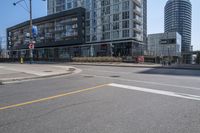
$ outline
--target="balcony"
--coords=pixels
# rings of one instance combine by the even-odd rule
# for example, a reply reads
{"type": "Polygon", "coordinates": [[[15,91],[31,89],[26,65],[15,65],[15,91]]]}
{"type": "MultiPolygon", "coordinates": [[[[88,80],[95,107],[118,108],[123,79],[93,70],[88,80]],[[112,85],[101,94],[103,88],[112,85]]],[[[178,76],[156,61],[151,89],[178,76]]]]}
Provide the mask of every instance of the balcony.
{"type": "Polygon", "coordinates": [[[135,4],[139,7],[142,7],[141,3],[137,0],[133,0],[135,4]]]}

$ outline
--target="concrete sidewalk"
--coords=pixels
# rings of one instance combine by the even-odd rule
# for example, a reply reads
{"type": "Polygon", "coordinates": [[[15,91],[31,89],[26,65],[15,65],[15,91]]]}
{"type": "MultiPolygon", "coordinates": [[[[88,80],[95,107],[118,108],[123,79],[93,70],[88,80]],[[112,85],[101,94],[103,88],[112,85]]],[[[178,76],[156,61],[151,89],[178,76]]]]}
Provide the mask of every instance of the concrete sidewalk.
{"type": "Polygon", "coordinates": [[[54,64],[18,64],[14,64],[0,63],[0,82],[6,82],[22,80],[33,79],[38,78],[42,78],[56,76],[60,76],[62,75],[76,73],[80,71],[79,69],[69,66],[58,65],[54,64]]]}

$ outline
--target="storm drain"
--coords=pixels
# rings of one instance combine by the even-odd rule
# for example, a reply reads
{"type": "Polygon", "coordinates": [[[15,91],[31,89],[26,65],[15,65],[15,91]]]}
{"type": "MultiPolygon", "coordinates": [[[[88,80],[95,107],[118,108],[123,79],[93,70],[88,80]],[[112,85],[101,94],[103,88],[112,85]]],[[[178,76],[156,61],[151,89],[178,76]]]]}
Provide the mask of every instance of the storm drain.
{"type": "Polygon", "coordinates": [[[119,78],[121,76],[116,75],[113,75],[109,77],[115,78],[119,78]]]}

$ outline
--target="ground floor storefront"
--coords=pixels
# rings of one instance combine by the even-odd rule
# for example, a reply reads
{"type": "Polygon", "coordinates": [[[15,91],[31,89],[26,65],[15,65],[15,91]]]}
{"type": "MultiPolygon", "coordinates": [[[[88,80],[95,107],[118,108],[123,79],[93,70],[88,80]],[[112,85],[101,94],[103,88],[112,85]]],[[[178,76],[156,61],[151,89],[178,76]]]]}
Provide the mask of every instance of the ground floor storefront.
{"type": "MultiPolygon", "coordinates": [[[[143,44],[135,43],[131,41],[128,41],[124,42],[117,42],[109,43],[111,42],[106,43],[78,45],[74,46],[69,46],[51,47],[37,48],[33,49],[33,59],[36,61],[44,60],[45,61],[69,61],[74,57],[99,57],[112,56],[116,57],[135,56],[139,56],[144,54],[144,49],[145,51],[143,44]]],[[[18,59],[22,58],[27,61],[30,57],[30,50],[28,49],[21,49],[17,50],[10,50],[10,58],[18,59]]]]}

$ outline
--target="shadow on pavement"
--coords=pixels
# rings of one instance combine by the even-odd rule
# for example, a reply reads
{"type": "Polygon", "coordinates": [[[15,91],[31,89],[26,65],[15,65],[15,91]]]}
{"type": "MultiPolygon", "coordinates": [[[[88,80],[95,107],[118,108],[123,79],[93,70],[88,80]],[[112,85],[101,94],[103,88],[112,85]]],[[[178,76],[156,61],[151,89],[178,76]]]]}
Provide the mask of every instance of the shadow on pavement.
{"type": "Polygon", "coordinates": [[[164,75],[179,76],[191,76],[200,77],[200,70],[192,70],[176,69],[168,69],[164,68],[166,69],[158,68],[151,68],[153,69],[149,69],[144,71],[138,72],[141,74],[149,74],[160,75],[164,75]]]}

